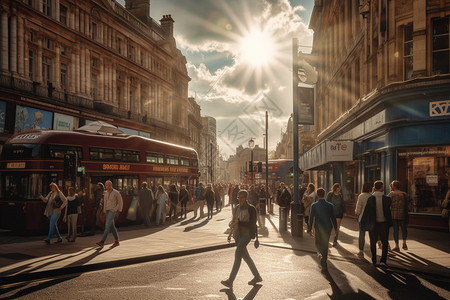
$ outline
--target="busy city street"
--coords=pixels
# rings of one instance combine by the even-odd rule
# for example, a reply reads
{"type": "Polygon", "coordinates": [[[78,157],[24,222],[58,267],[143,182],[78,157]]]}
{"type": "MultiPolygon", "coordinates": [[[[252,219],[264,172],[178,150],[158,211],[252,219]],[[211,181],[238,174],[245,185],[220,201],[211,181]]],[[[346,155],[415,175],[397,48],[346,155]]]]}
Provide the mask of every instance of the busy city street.
{"type": "Polygon", "coordinates": [[[219,282],[228,277],[233,262],[235,246],[227,243],[227,225],[231,217],[231,211],[229,205],[210,219],[192,219],[193,213],[189,213],[187,219],[161,227],[150,227],[136,226],[119,228],[121,245],[113,248],[109,243],[102,250],[95,246],[96,236],[79,237],[75,243],[64,243],[47,246],[39,239],[2,236],[0,250],[2,282],[9,282],[1,286],[1,298],[23,297],[27,299],[59,299],[61,294],[69,293],[73,299],[121,299],[125,298],[144,299],[326,299],[346,299],[350,297],[354,299],[448,299],[450,292],[448,288],[450,263],[448,233],[414,229],[410,230],[410,250],[397,253],[390,252],[387,269],[370,264],[370,252],[367,245],[364,259],[357,257],[357,223],[353,218],[344,219],[342,227],[342,240],[336,248],[330,245],[328,272],[322,272],[318,263],[313,238],[305,232],[303,237],[292,237],[289,231],[280,233],[278,213],[266,215],[259,229],[261,246],[256,250],[251,242],[248,248],[264,281],[252,287],[246,283],[253,277],[244,261],[232,289],[228,289],[219,282]]]}
{"type": "Polygon", "coordinates": [[[183,299],[283,299],[450,299],[450,1],[424,0],[231,0],[227,1],[207,0],[1,0],[0,5],[0,299],[183,299]]]}

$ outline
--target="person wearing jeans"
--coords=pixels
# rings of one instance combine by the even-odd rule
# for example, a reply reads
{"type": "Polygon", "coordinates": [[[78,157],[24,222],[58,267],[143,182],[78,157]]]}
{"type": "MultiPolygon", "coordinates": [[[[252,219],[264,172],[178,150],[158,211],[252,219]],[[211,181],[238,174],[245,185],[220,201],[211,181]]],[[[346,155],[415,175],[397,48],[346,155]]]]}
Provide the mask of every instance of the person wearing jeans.
{"type": "Polygon", "coordinates": [[[409,212],[408,214],[409,203],[407,194],[400,190],[400,185],[399,181],[395,180],[390,185],[391,192],[387,195],[392,199],[391,209],[391,213],[392,217],[395,246],[392,250],[395,251],[400,251],[399,244],[399,225],[402,231],[403,244],[402,248],[405,250],[409,250],[406,243],[407,235],[407,228],[408,220],[409,212]]]}
{"type": "Polygon", "coordinates": [[[57,222],[61,214],[61,212],[67,204],[67,199],[64,195],[60,190],[56,183],[51,182],[50,187],[51,190],[45,198],[43,195],[40,195],[41,200],[46,203],[46,207],[44,213],[49,219],[49,230],[48,234],[47,239],[44,240],[46,244],[50,244],[50,240],[56,230],[56,233],[58,238],[55,243],[62,243],[62,238],[58,229],[57,222]],[[62,203],[59,207],[56,203],[62,203]]]}
{"type": "Polygon", "coordinates": [[[262,281],[262,279],[253,261],[248,252],[247,247],[251,239],[256,237],[257,233],[257,228],[256,224],[257,220],[257,213],[256,208],[247,202],[248,192],[245,190],[240,190],[237,197],[238,197],[239,204],[235,209],[233,215],[233,219],[228,226],[233,230],[236,244],[235,257],[232,269],[228,279],[220,282],[228,288],[232,288],[235,279],[241,264],[242,258],[247,263],[254,277],[251,281],[248,282],[249,285],[254,285],[262,281]]]}
{"type": "Polygon", "coordinates": [[[363,184],[363,185],[361,193],[358,197],[355,209],[355,214],[358,218],[359,228],[359,251],[358,256],[360,257],[364,257],[364,251],[363,253],[365,242],[365,240],[366,230],[362,228],[361,222],[368,198],[372,195],[370,194],[371,190],[371,184],[367,182],[363,184]]]}
{"type": "Polygon", "coordinates": [[[111,230],[115,239],[113,246],[120,246],[118,233],[115,224],[114,220],[116,213],[120,213],[123,208],[123,200],[120,192],[112,187],[112,182],[109,180],[105,182],[105,186],[106,190],[104,194],[104,201],[103,210],[106,216],[105,225],[105,229],[101,241],[96,243],[98,246],[103,247],[107,237],[110,231],[111,230]]]}

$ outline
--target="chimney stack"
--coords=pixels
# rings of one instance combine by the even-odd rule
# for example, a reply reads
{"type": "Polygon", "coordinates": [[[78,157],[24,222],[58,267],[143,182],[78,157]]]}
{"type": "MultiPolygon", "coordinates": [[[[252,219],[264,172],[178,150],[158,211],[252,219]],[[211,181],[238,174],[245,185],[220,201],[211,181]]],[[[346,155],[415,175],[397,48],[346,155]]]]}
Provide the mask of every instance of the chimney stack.
{"type": "Polygon", "coordinates": [[[173,37],[173,25],[174,21],[171,16],[172,15],[163,15],[163,17],[160,21],[162,29],[166,32],[166,37],[168,38],[173,37]]]}
{"type": "Polygon", "coordinates": [[[125,0],[125,8],[131,13],[142,21],[146,23],[147,23],[150,18],[150,0],[125,0]]]}

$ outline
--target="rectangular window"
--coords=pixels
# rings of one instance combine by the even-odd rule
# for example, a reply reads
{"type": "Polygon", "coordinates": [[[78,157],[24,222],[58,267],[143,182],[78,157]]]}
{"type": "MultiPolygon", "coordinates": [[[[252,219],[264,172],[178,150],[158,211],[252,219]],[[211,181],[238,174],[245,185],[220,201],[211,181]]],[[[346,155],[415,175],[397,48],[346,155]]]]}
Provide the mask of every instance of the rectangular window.
{"type": "Polygon", "coordinates": [[[414,25],[410,24],[404,27],[404,35],[403,60],[404,80],[408,80],[412,78],[413,70],[413,26],[414,25]]]}
{"type": "Polygon", "coordinates": [[[123,150],[122,153],[122,161],[131,162],[140,162],[140,155],[139,151],[125,150],[123,150]]]}
{"type": "Polygon", "coordinates": [[[34,80],[34,71],[35,73],[34,64],[34,52],[31,50],[29,50],[28,57],[29,55],[28,60],[29,65],[28,68],[29,74],[29,78],[32,80],[34,80]]]}
{"type": "Polygon", "coordinates": [[[91,74],[91,97],[92,95],[95,99],[97,95],[97,76],[95,74],[91,74]]]}
{"type": "Polygon", "coordinates": [[[99,59],[94,57],[94,58],[91,59],[91,66],[98,69],[99,67],[99,59]]]}
{"type": "Polygon", "coordinates": [[[65,90],[67,89],[67,65],[65,64],[61,64],[60,78],[61,84],[61,88],[65,90]]]}
{"type": "Polygon", "coordinates": [[[192,162],[192,166],[197,167],[198,165],[198,160],[197,159],[193,159],[192,162]]]}
{"type": "Polygon", "coordinates": [[[164,155],[159,153],[153,153],[147,152],[146,157],[146,161],[147,163],[164,164],[164,155]]]}
{"type": "Polygon", "coordinates": [[[67,25],[67,7],[61,4],[60,5],[60,22],[65,25],[67,25]]]}
{"type": "Polygon", "coordinates": [[[48,49],[52,49],[52,47],[53,43],[51,39],[47,37],[43,37],[43,46],[48,49]]]}
{"type": "Polygon", "coordinates": [[[179,165],[179,162],[178,157],[172,156],[167,155],[166,158],[167,164],[172,165],[179,165]]]}
{"type": "Polygon", "coordinates": [[[52,5],[51,0],[42,0],[42,12],[48,16],[51,16],[51,7],[52,5]]]}
{"type": "Polygon", "coordinates": [[[140,156],[139,151],[125,150],[117,149],[101,148],[92,147],[90,150],[90,159],[93,160],[110,161],[133,162],[140,162],[140,156]]]}
{"type": "Polygon", "coordinates": [[[48,82],[52,82],[51,78],[51,74],[52,62],[51,58],[50,58],[43,56],[42,61],[42,77],[43,83],[47,84],[48,82]]]}
{"type": "Polygon", "coordinates": [[[92,25],[92,39],[96,41],[98,37],[97,30],[97,24],[93,22],[92,25]]]}
{"type": "Polygon", "coordinates": [[[190,166],[190,160],[186,158],[180,158],[180,165],[185,166],[190,166]]]}
{"type": "Polygon", "coordinates": [[[83,154],[82,149],[81,147],[73,146],[53,145],[45,145],[45,148],[49,147],[47,148],[49,149],[44,152],[48,152],[46,158],[50,158],[63,159],[65,154],[77,154],[78,159],[83,159],[83,154]]]}
{"type": "Polygon", "coordinates": [[[433,20],[433,47],[432,45],[433,57],[432,68],[433,74],[445,74],[449,73],[450,54],[449,33],[449,25],[450,17],[433,20]]]}
{"type": "Polygon", "coordinates": [[[122,54],[122,39],[120,38],[118,38],[117,45],[119,54],[122,54]]]}

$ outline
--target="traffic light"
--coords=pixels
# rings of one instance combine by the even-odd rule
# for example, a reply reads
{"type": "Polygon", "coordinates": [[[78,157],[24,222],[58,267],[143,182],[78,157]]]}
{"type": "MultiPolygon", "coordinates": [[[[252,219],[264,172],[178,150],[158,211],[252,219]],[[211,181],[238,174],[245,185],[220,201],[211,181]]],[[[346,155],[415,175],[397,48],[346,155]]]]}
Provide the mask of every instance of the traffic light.
{"type": "Polygon", "coordinates": [[[257,167],[257,172],[262,172],[262,162],[258,162],[257,167]]]}
{"type": "Polygon", "coordinates": [[[76,162],[76,155],[72,153],[68,154],[70,153],[64,155],[64,178],[70,179],[74,179],[76,176],[77,167],[76,162]]]}
{"type": "Polygon", "coordinates": [[[249,171],[252,172],[253,172],[253,161],[249,161],[249,171]]]}
{"type": "Polygon", "coordinates": [[[290,177],[293,178],[294,176],[293,167],[294,166],[290,167],[290,177]]]}

